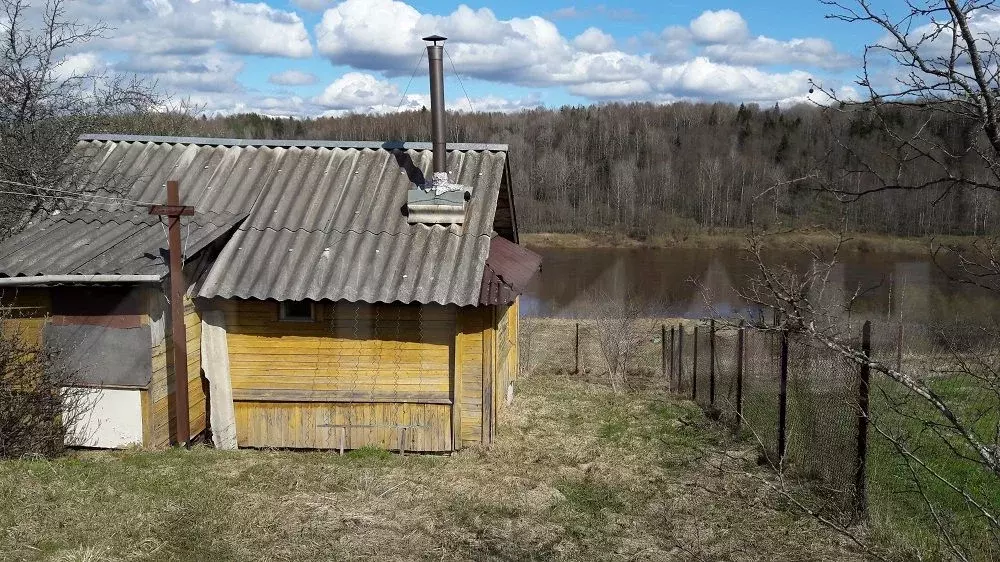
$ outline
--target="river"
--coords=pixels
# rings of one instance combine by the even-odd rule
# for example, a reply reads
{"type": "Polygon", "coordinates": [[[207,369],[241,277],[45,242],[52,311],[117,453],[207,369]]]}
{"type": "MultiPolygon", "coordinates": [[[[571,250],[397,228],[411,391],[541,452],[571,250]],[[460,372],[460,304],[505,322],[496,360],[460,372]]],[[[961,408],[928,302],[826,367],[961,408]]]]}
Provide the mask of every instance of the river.
{"type": "MultiPolygon", "coordinates": [[[[522,298],[522,314],[528,316],[575,317],[593,314],[592,302],[598,298],[635,298],[650,316],[700,318],[746,313],[752,309],[741,296],[751,277],[757,274],[756,264],[748,260],[748,253],[736,250],[599,248],[594,249],[531,248],[543,256],[542,269],[522,298]]],[[[913,322],[961,321],[964,314],[1000,318],[1000,297],[984,290],[955,282],[927,255],[872,253],[844,254],[830,277],[826,292],[841,302],[848,302],[852,294],[859,293],[852,307],[852,314],[913,322]]],[[[812,263],[808,253],[774,251],[767,258],[800,270],[812,263]]]]}

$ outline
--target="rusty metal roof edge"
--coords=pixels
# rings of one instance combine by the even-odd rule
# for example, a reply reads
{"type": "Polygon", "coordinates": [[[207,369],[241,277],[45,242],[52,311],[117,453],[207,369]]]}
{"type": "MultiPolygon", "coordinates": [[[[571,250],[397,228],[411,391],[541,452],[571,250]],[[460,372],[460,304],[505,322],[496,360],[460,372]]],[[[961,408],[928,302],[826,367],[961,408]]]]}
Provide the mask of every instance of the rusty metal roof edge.
{"type": "MultiPolygon", "coordinates": [[[[384,142],[358,141],[294,140],[217,138],[205,137],[185,137],[103,134],[84,134],[79,137],[79,141],[137,142],[218,146],[251,147],[324,148],[405,150],[432,150],[432,144],[428,142],[388,141],[384,142]]],[[[509,152],[508,144],[468,143],[447,143],[447,150],[466,151],[509,152]]]]}

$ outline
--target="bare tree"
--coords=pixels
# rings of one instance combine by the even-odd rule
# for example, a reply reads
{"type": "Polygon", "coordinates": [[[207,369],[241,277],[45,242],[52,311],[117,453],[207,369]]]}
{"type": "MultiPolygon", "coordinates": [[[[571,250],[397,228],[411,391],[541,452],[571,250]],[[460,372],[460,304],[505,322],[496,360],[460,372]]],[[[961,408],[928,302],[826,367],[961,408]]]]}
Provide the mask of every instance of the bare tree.
{"type": "Polygon", "coordinates": [[[161,107],[165,100],[156,93],[154,86],[139,79],[96,69],[72,69],[70,55],[88,42],[101,38],[111,30],[102,24],[90,26],[68,19],[65,0],[49,0],[40,8],[33,7],[28,0],[0,0],[0,153],[0,228],[0,237],[18,229],[26,219],[43,210],[50,210],[78,204],[87,197],[71,199],[53,189],[85,192],[100,189],[113,193],[118,189],[105,178],[98,188],[86,177],[89,171],[68,156],[81,133],[99,132],[117,118],[128,124],[128,119],[161,107]]]}

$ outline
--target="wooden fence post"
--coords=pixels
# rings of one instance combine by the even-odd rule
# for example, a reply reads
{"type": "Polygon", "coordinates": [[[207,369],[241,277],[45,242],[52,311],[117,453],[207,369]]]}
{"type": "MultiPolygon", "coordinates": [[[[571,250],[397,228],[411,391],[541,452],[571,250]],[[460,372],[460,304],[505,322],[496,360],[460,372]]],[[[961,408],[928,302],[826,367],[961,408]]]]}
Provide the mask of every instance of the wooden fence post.
{"type": "Polygon", "coordinates": [[[677,375],[677,390],[679,394],[682,390],[683,370],[683,357],[684,335],[684,329],[682,324],[678,326],[678,349],[677,366],[678,370],[677,375]]]}
{"type": "MultiPolygon", "coordinates": [[[[861,365],[858,389],[859,393],[858,398],[859,407],[858,412],[858,433],[855,483],[856,505],[856,517],[860,519],[866,516],[868,503],[867,490],[867,471],[866,467],[868,444],[870,405],[870,366],[867,362],[861,365]]],[[[862,336],[862,352],[867,360],[871,358],[871,321],[866,321],[863,327],[862,336]]]]}
{"type": "Polygon", "coordinates": [[[786,451],[786,434],[787,396],[788,360],[788,332],[783,330],[781,334],[780,375],[779,388],[779,408],[778,431],[778,463],[783,463],[786,451]]]}
{"type": "Polygon", "coordinates": [[[714,406],[715,402],[716,388],[715,362],[716,358],[716,329],[715,320],[713,317],[710,321],[710,355],[709,376],[710,404],[714,406]]]}
{"type": "Polygon", "coordinates": [[[661,324],[661,373],[664,379],[667,379],[668,385],[669,389],[669,383],[667,367],[667,354],[666,331],[665,324],[661,324]]]}
{"type": "Polygon", "coordinates": [[[574,373],[579,375],[580,371],[579,365],[580,359],[580,327],[578,321],[575,325],[575,368],[574,373]]]}
{"type": "Polygon", "coordinates": [[[738,430],[742,422],[743,412],[743,389],[744,367],[745,345],[745,324],[742,320],[738,331],[737,352],[736,411],[737,415],[736,420],[738,430]]]}
{"type": "Polygon", "coordinates": [[[672,391],[674,388],[675,362],[675,336],[676,328],[671,326],[670,341],[670,363],[669,384],[672,391]]]}
{"type": "Polygon", "coordinates": [[[692,381],[692,400],[697,401],[697,380],[698,358],[698,327],[697,324],[694,328],[693,350],[692,381]]]}

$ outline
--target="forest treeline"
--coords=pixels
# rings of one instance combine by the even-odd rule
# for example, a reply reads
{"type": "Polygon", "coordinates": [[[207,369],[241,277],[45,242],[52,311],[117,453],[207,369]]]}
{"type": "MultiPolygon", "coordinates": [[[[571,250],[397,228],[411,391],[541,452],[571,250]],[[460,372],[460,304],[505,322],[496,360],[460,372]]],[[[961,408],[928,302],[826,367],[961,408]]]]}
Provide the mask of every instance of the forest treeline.
{"type": "MultiPolygon", "coordinates": [[[[791,226],[839,226],[846,220],[847,229],[912,236],[935,234],[993,234],[993,216],[1000,207],[1000,197],[993,189],[949,189],[946,184],[918,191],[884,191],[845,207],[831,190],[850,192],[878,187],[875,172],[892,176],[901,183],[922,183],[942,172],[926,158],[908,158],[888,130],[928,129],[946,147],[949,172],[989,181],[987,167],[977,161],[969,147],[975,127],[958,119],[927,119],[916,109],[901,108],[877,113],[860,108],[833,110],[804,105],[785,109],[747,105],[681,103],[665,105],[635,103],[534,110],[510,114],[490,113],[449,114],[448,142],[508,143],[520,225],[525,232],[568,232],[615,231],[639,238],[702,227],[791,226]],[[897,170],[901,155],[907,164],[897,170]]],[[[389,115],[352,115],[301,120],[245,114],[224,117],[167,119],[161,123],[149,122],[150,133],[269,139],[385,140],[423,141],[429,139],[429,116],[425,110],[389,115]]]]}

